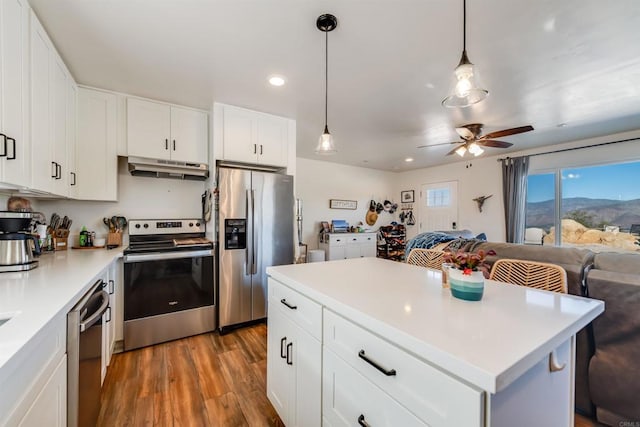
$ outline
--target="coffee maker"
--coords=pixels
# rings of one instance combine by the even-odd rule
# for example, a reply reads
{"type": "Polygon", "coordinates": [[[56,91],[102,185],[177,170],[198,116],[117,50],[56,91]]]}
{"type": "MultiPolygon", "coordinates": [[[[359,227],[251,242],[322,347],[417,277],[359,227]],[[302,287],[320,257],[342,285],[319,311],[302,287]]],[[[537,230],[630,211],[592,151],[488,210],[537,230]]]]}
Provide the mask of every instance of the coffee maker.
{"type": "Polygon", "coordinates": [[[33,269],[39,265],[36,256],[40,255],[40,246],[37,237],[29,232],[30,230],[34,214],[29,212],[0,211],[0,272],[6,272],[25,271],[33,269]]]}

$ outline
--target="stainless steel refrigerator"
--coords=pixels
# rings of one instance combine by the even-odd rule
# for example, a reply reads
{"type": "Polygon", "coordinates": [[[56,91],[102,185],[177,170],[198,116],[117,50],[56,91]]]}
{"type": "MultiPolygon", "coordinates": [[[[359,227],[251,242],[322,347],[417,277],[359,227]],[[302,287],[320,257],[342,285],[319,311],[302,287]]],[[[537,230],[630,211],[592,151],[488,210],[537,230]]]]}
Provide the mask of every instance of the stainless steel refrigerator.
{"type": "Polygon", "coordinates": [[[267,314],[267,278],[265,270],[269,266],[294,263],[294,211],[293,176],[274,173],[221,167],[218,170],[218,181],[219,199],[217,217],[218,221],[219,261],[219,327],[222,332],[230,326],[265,318],[267,314]]]}

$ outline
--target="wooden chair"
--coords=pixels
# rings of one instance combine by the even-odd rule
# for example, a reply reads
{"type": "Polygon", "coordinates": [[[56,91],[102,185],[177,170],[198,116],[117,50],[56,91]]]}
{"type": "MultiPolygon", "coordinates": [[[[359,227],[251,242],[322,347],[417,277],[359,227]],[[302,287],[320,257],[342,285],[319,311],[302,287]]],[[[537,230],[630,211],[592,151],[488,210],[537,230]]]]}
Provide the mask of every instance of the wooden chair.
{"type": "Polygon", "coordinates": [[[440,271],[443,260],[444,252],[442,251],[427,249],[413,248],[407,258],[406,263],[409,264],[425,267],[431,269],[440,271]]]}
{"type": "Polygon", "coordinates": [[[514,259],[500,259],[494,263],[489,278],[492,280],[556,292],[567,293],[567,278],[566,271],[561,267],[554,264],[514,259]]]}

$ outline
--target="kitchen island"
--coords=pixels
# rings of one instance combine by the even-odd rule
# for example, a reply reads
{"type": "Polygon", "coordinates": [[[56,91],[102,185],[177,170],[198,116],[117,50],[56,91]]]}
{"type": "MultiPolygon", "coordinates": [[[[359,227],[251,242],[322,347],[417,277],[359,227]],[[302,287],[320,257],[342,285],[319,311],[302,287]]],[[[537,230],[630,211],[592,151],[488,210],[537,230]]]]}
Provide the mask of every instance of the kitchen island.
{"type": "Polygon", "coordinates": [[[566,426],[573,425],[573,395],[575,348],[575,334],[604,310],[604,302],[487,281],[483,299],[477,303],[452,298],[449,289],[442,289],[440,273],[415,266],[373,258],[357,259],[267,268],[269,280],[269,308],[267,394],[286,425],[359,425],[502,426],[566,426]]]}

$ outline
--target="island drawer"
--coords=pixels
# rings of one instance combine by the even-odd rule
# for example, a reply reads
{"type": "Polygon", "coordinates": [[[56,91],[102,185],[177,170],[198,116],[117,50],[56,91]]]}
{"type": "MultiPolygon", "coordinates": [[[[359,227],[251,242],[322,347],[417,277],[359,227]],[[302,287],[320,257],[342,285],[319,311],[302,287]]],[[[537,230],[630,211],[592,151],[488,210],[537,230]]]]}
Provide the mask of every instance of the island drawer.
{"type": "Polygon", "coordinates": [[[338,355],[370,381],[393,397],[430,426],[451,426],[455,425],[474,426],[481,426],[484,403],[484,392],[470,387],[424,361],[417,358],[394,345],[325,308],[323,321],[324,327],[323,344],[338,355]]]}
{"type": "Polygon", "coordinates": [[[268,280],[269,306],[269,310],[276,308],[293,321],[297,325],[309,333],[320,341],[322,337],[322,306],[308,298],[270,277],[268,280]]]}
{"type": "Polygon", "coordinates": [[[325,348],[323,352],[323,406],[322,411],[323,425],[338,426],[368,425],[375,426],[401,426],[405,427],[418,426],[428,426],[413,414],[337,356],[332,351],[325,348]]]}

